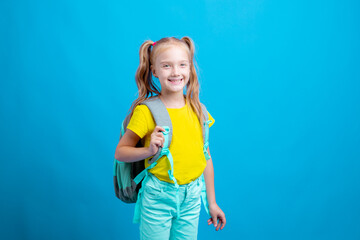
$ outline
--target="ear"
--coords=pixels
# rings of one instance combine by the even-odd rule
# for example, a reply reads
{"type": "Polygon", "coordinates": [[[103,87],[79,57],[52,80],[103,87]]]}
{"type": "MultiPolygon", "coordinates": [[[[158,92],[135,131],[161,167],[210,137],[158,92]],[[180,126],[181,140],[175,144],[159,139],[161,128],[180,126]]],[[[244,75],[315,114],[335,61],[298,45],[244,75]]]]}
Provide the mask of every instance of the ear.
{"type": "Polygon", "coordinates": [[[152,73],[155,78],[158,78],[156,74],[156,71],[154,66],[152,65],[151,64],[151,69],[152,73]]]}

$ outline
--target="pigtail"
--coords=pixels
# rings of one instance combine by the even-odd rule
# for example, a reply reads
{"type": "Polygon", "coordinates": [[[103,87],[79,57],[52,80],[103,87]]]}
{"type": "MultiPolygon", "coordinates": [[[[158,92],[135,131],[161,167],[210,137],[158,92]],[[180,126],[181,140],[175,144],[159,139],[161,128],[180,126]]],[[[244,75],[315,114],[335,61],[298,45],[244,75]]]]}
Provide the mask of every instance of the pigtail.
{"type": "Polygon", "coordinates": [[[184,42],[185,42],[188,47],[190,51],[190,57],[191,57],[190,61],[192,62],[194,57],[195,49],[194,43],[193,42],[190,37],[189,37],[186,36],[180,39],[184,42]]]}
{"type": "Polygon", "coordinates": [[[133,103],[130,109],[132,115],[134,108],[148,98],[152,97],[155,95],[159,95],[160,91],[152,79],[151,68],[150,53],[151,55],[151,48],[154,42],[150,40],[146,40],[141,46],[139,52],[139,64],[138,68],[136,72],[135,78],[138,89],[138,97],[133,103]]]}
{"type": "Polygon", "coordinates": [[[191,38],[185,36],[185,37],[181,38],[182,41],[188,46],[190,53],[190,59],[191,63],[190,68],[190,79],[187,85],[186,94],[186,101],[191,104],[190,105],[198,117],[202,125],[204,118],[199,98],[200,87],[197,75],[196,68],[196,62],[194,58],[195,50],[195,46],[191,38]]]}

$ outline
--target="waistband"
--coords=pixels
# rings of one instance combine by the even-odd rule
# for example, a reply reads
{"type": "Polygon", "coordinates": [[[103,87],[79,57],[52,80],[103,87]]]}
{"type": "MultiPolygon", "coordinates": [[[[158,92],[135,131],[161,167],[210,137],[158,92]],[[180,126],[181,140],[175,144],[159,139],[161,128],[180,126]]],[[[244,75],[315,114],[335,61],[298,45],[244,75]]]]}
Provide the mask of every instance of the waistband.
{"type": "MultiPolygon", "coordinates": [[[[148,175],[149,178],[153,179],[153,181],[155,181],[160,185],[165,188],[171,188],[176,189],[176,185],[173,183],[166,182],[159,179],[156,176],[149,172],[148,175]]],[[[198,178],[187,184],[179,185],[178,184],[178,188],[188,188],[194,185],[195,184],[199,185],[201,182],[201,177],[198,177],[198,178]]]]}

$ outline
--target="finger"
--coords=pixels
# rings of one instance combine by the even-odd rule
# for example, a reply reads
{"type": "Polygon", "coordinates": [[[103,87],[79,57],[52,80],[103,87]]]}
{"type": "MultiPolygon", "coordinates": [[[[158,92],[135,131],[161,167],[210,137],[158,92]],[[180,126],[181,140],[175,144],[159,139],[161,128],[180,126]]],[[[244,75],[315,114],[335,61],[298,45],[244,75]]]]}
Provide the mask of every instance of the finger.
{"type": "Polygon", "coordinates": [[[226,220],[225,215],[222,219],[222,223],[221,230],[225,227],[226,223],[226,220]]]}
{"type": "Polygon", "coordinates": [[[217,227],[217,216],[215,216],[214,218],[213,216],[213,221],[214,227],[217,227]]]}
{"type": "Polygon", "coordinates": [[[154,144],[157,148],[161,146],[161,144],[162,144],[160,140],[154,140],[153,142],[154,144]]]}
{"type": "Polygon", "coordinates": [[[154,139],[150,142],[150,146],[151,145],[156,148],[160,148],[159,147],[161,143],[159,140],[154,140],[154,139]]]}
{"type": "Polygon", "coordinates": [[[160,137],[161,136],[163,136],[163,132],[161,131],[154,131],[154,135],[155,134],[160,137]]]}
{"type": "Polygon", "coordinates": [[[155,140],[160,140],[162,142],[166,141],[165,140],[164,135],[160,132],[154,132],[151,134],[151,138],[155,140]]]}
{"type": "Polygon", "coordinates": [[[212,224],[212,220],[211,217],[208,221],[208,225],[211,225],[212,224]]]}
{"type": "Polygon", "coordinates": [[[164,139],[164,135],[160,132],[158,132],[154,135],[158,138],[164,139]]]}
{"type": "Polygon", "coordinates": [[[226,224],[227,223],[222,221],[222,224],[220,230],[222,230],[225,226],[226,224]]]}
{"type": "Polygon", "coordinates": [[[162,148],[165,141],[164,137],[162,136],[156,136],[155,139],[160,142],[160,145],[158,146],[162,146],[162,148]]]}
{"type": "Polygon", "coordinates": [[[216,231],[218,231],[221,225],[222,222],[219,218],[219,223],[217,224],[216,231]]]}
{"type": "Polygon", "coordinates": [[[160,126],[156,126],[154,130],[154,132],[165,132],[165,129],[160,126]]]}
{"type": "Polygon", "coordinates": [[[151,135],[151,137],[155,137],[159,138],[162,136],[160,135],[164,135],[160,132],[156,132],[154,131],[151,135]]]}

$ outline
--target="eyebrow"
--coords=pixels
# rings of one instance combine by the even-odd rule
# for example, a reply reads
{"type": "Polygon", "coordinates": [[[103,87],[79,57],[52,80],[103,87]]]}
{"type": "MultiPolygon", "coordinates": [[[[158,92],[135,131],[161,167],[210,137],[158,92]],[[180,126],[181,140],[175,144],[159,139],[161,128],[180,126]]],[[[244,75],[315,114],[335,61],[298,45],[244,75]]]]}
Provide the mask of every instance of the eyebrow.
{"type": "MultiPolygon", "coordinates": [[[[161,61],[160,64],[166,63],[170,63],[173,61],[163,60],[165,61],[161,61]]],[[[178,61],[179,62],[189,62],[189,60],[184,60],[186,59],[178,61]]]]}

